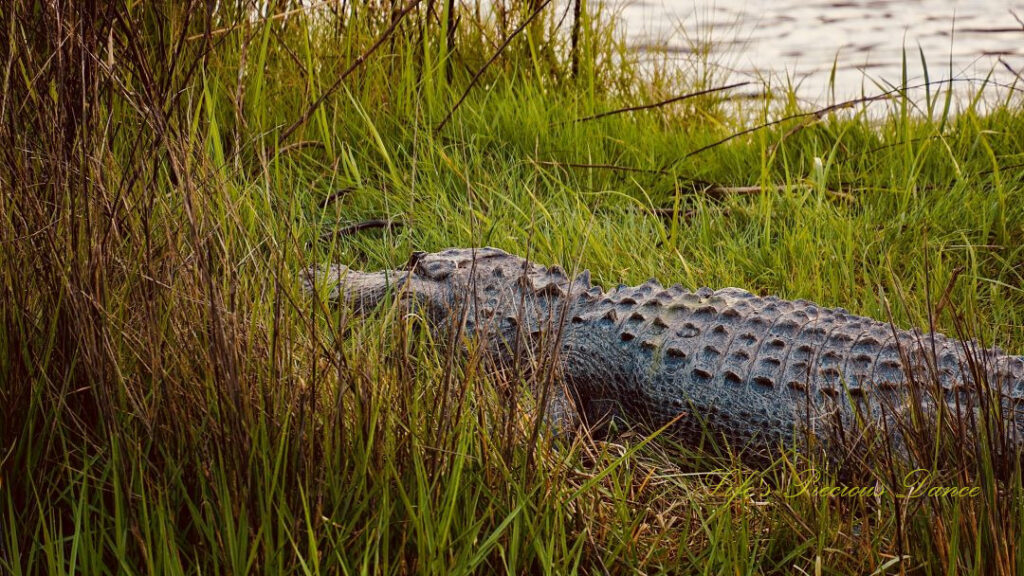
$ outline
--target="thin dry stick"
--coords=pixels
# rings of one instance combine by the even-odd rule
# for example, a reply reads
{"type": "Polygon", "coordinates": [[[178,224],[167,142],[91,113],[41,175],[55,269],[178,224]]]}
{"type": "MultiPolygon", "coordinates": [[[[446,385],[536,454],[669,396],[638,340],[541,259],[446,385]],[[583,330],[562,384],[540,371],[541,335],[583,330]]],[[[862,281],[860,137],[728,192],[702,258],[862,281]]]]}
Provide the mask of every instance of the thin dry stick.
{"type": "Polygon", "coordinates": [[[648,169],[610,164],[590,163],[571,163],[552,161],[542,161],[536,160],[534,164],[545,166],[562,167],[588,169],[603,169],[617,171],[639,173],[646,173],[662,175],[671,175],[669,172],[656,169],[648,169]]]}
{"type": "Polygon", "coordinates": [[[774,157],[779,146],[792,136],[798,133],[808,126],[820,120],[820,117],[814,116],[816,117],[809,118],[790,128],[778,141],[770,145],[767,150],[769,157],[774,157]]]}
{"type": "Polygon", "coordinates": [[[324,208],[333,202],[337,201],[341,199],[351,192],[355,190],[355,188],[350,186],[339,189],[329,195],[320,202],[320,208],[324,208]]]}
{"type": "MultiPolygon", "coordinates": [[[[707,193],[725,195],[748,195],[761,193],[764,189],[760,186],[756,185],[750,186],[738,186],[734,187],[714,185],[704,191],[707,193]]],[[[773,190],[784,190],[786,186],[775,186],[773,190]]]]}
{"type": "Polygon", "coordinates": [[[326,147],[324,143],[319,141],[308,141],[304,140],[280,147],[271,156],[271,158],[296,150],[299,150],[305,148],[324,148],[326,147]]]}
{"type": "MultiPolygon", "coordinates": [[[[810,117],[820,118],[826,114],[841,109],[849,108],[858,104],[868,103],[889,98],[896,93],[911,89],[934,85],[949,84],[959,81],[971,81],[971,78],[954,78],[922,83],[908,86],[899,86],[876,95],[862,97],[834,104],[821,109],[809,112],[796,114],[752,127],[733,134],[720,140],[692,151],[668,165],[668,170],[680,161],[691,157],[711,149],[739,137],[792,120],[810,117]]],[[[1012,88],[1013,86],[991,82],[995,85],[1012,88]]]]}
{"type": "Polygon", "coordinates": [[[685,94],[652,104],[634,106],[613,110],[577,119],[572,122],[578,123],[589,121],[614,115],[657,108],[681,101],[713,93],[732,89],[745,86],[752,83],[748,81],[723,86],[705,89],[695,92],[685,94]]]}
{"type": "Polygon", "coordinates": [[[472,89],[473,89],[486,69],[498,58],[515,37],[521,33],[553,0],[546,0],[509,36],[508,36],[492,57],[478,70],[465,90],[457,102],[438,125],[434,130],[439,133],[446,125],[457,110],[463,103],[472,89]]]}
{"type": "Polygon", "coordinates": [[[1019,79],[1024,80],[1024,77],[1022,77],[1021,73],[1014,69],[1004,58],[1000,57],[998,60],[999,63],[1011,73],[1019,79]]]}
{"type": "MultiPolygon", "coordinates": [[[[539,161],[535,160],[534,163],[541,166],[547,166],[588,169],[603,169],[634,173],[647,173],[668,176],[673,176],[670,172],[654,169],[648,169],[609,164],[583,163],[566,163],[554,161],[539,161]]],[[[760,186],[724,186],[697,179],[683,179],[688,183],[703,193],[711,195],[735,195],[758,194],[764,189],[760,186]]],[[[783,190],[785,186],[776,186],[775,190],[783,190]]]]}
{"type": "Polygon", "coordinates": [[[573,23],[571,33],[571,70],[573,79],[579,76],[579,41],[582,12],[582,0],[574,0],[573,9],[573,23]]]}
{"type": "MultiPolygon", "coordinates": [[[[263,19],[263,23],[267,22],[279,20],[290,16],[296,13],[319,8],[330,3],[328,2],[320,2],[322,3],[308,5],[296,8],[272,15],[263,19]]],[[[199,34],[191,35],[186,38],[187,41],[193,41],[205,38],[209,35],[209,37],[218,36],[232,32],[241,26],[237,23],[230,26],[224,27],[199,34]]]]}
{"type": "Polygon", "coordinates": [[[346,78],[366,61],[386,40],[392,36],[398,25],[406,15],[418,6],[421,0],[413,0],[407,7],[397,14],[388,28],[375,42],[368,50],[360,55],[335,81],[304,113],[301,118],[290,126],[281,134],[280,141],[284,142],[300,127],[306,123],[312,115],[326,99],[337,90],[346,78]]]}
{"type": "Polygon", "coordinates": [[[965,268],[964,266],[957,266],[952,272],[946,287],[938,303],[935,308],[934,314],[935,318],[938,318],[946,307],[951,305],[951,295],[952,291],[955,287],[956,282],[960,275],[964,272],[965,268]]]}
{"type": "Polygon", "coordinates": [[[761,124],[741,131],[690,152],[682,158],[686,159],[716,147],[739,137],[773,126],[792,120],[811,117],[820,117],[830,112],[837,110],[851,107],[858,104],[876,101],[890,97],[894,91],[888,91],[884,93],[872,96],[859,98],[835,104],[815,111],[787,116],[783,118],[761,124]]]}
{"type": "Polygon", "coordinates": [[[675,208],[650,208],[645,210],[649,212],[654,216],[672,218],[678,215],[683,220],[689,220],[696,215],[697,211],[692,209],[690,210],[679,210],[675,208]]]}
{"type": "Polygon", "coordinates": [[[347,236],[364,230],[382,228],[390,230],[402,226],[402,222],[382,219],[374,219],[355,223],[323,234],[319,237],[323,241],[327,241],[334,237],[347,236]]]}
{"type": "Polygon", "coordinates": [[[991,168],[978,172],[978,175],[984,175],[991,174],[995,172],[997,168],[1001,171],[1006,171],[1022,167],[1024,167],[1024,163],[1017,163],[1008,165],[995,168],[991,168]]]}

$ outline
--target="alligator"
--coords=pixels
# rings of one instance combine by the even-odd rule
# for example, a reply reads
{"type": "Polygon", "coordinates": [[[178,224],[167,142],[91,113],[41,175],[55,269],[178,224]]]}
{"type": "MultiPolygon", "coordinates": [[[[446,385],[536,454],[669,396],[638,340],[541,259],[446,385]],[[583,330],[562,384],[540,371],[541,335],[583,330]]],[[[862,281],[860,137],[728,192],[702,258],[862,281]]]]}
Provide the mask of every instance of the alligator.
{"type": "Polygon", "coordinates": [[[581,422],[603,429],[610,422],[666,431],[681,442],[697,446],[710,437],[735,448],[741,459],[757,466],[772,461],[779,448],[813,445],[833,462],[875,450],[879,437],[902,453],[907,445],[901,433],[911,419],[948,414],[947,422],[971,422],[975,431],[980,407],[998,406],[1007,446],[1024,436],[1024,367],[1024,357],[1004,354],[1001,350],[918,330],[900,330],[893,325],[807,301],[758,296],[738,288],[688,290],[679,285],[664,287],[653,279],[636,287],[621,285],[609,292],[591,282],[588,270],[570,277],[561,266],[546,267],[495,248],[453,248],[435,253],[415,252],[405,269],[364,272],[337,265],[311,267],[301,276],[309,292],[327,284],[330,300],[346,302],[359,311],[367,311],[387,300],[415,311],[436,328],[456,329],[470,341],[479,341],[496,364],[504,365],[537,356],[548,345],[562,384],[547,399],[546,420],[559,434],[581,422]]]}

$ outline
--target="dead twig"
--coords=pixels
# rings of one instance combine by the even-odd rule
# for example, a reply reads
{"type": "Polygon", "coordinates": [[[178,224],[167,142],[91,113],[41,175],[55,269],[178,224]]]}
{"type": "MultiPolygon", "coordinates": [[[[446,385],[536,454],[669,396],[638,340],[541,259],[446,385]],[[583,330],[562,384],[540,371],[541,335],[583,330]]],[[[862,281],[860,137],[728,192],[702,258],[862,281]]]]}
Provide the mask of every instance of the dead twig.
{"type": "Polygon", "coordinates": [[[678,214],[679,218],[684,221],[689,221],[697,214],[697,210],[693,209],[687,210],[680,210],[673,208],[653,208],[645,210],[651,214],[660,218],[674,218],[678,214]]]}
{"type": "Polygon", "coordinates": [[[579,118],[572,122],[579,123],[598,119],[620,114],[658,108],[681,101],[713,93],[732,89],[745,86],[752,83],[748,81],[745,81],[724,86],[711,88],[681,95],[662,101],[650,104],[634,106],[608,111],[590,116],[579,118]]]}
{"type": "Polygon", "coordinates": [[[279,148],[272,154],[271,158],[296,150],[313,147],[314,148],[318,148],[325,149],[326,147],[324,143],[318,141],[304,140],[287,145],[279,148]]]}
{"type": "Polygon", "coordinates": [[[881,94],[853,99],[835,104],[815,111],[790,115],[783,118],[764,123],[735,133],[710,144],[701,147],[686,154],[682,159],[687,159],[694,156],[745,135],[792,120],[807,118],[820,118],[826,114],[838,110],[852,107],[858,104],[871,102],[888,98],[896,91],[890,90],[881,94]]]}
{"type": "Polygon", "coordinates": [[[349,193],[356,189],[353,187],[346,187],[335,191],[322,200],[319,205],[321,209],[325,208],[330,204],[341,199],[349,193]]]}
{"type": "Polygon", "coordinates": [[[579,73],[579,41],[582,11],[582,0],[574,0],[573,5],[573,23],[571,31],[571,72],[573,78],[577,78],[579,73]]]}
{"type": "Polygon", "coordinates": [[[1020,72],[1015,69],[1002,57],[998,58],[998,62],[1012,74],[1019,79],[1024,80],[1024,76],[1020,72]]]}
{"type": "Polygon", "coordinates": [[[388,29],[378,38],[370,48],[359,56],[335,81],[329,88],[325,91],[310,105],[299,119],[281,133],[280,141],[284,142],[300,127],[305,124],[316,110],[321,106],[324,101],[338,89],[346,78],[359,67],[387,40],[391,37],[398,25],[406,15],[418,6],[421,0],[413,0],[409,5],[396,15],[388,29]]]}
{"type": "MultiPolygon", "coordinates": [[[[707,193],[719,195],[747,195],[758,194],[764,191],[762,187],[757,185],[751,186],[737,186],[735,187],[714,185],[705,190],[707,193]]],[[[781,190],[786,187],[781,186],[773,187],[773,190],[781,190]]]]}
{"type": "MultiPolygon", "coordinates": [[[[301,6],[301,7],[274,14],[264,18],[262,23],[270,22],[286,18],[297,13],[317,9],[329,4],[329,2],[322,2],[320,3],[301,6]]],[[[199,34],[195,34],[187,37],[186,41],[193,41],[225,34],[230,33],[236,30],[240,27],[241,23],[235,23],[230,26],[224,27],[199,34]]],[[[245,22],[245,20],[241,20],[238,22],[245,22]]]]}
{"type": "Polygon", "coordinates": [[[995,168],[989,168],[978,172],[977,175],[986,175],[995,173],[997,169],[1002,172],[1003,171],[1013,170],[1014,169],[1024,167],[1024,163],[1015,163],[1004,166],[999,166],[995,168]]]}
{"type": "Polygon", "coordinates": [[[768,157],[774,157],[779,146],[783,143],[790,137],[798,133],[808,126],[815,122],[819,121],[819,117],[815,116],[807,119],[792,127],[781,137],[779,141],[772,144],[768,147],[768,157]]]}
{"type": "MultiPolygon", "coordinates": [[[[681,178],[692,187],[693,191],[712,196],[741,195],[757,194],[763,191],[762,186],[724,186],[693,178],[681,178]]],[[[646,173],[666,176],[670,176],[674,174],[663,170],[639,168],[612,164],[590,163],[579,163],[532,160],[534,164],[541,166],[588,169],[601,169],[633,173],[646,173]]],[[[776,186],[772,190],[783,190],[785,186],[776,186]]]]}
{"type": "Polygon", "coordinates": [[[508,36],[492,57],[478,70],[465,90],[459,99],[435,129],[435,132],[440,132],[446,125],[457,110],[463,103],[472,89],[473,89],[486,69],[498,58],[515,37],[519,35],[553,0],[545,0],[512,34],[508,36]]]}
{"type": "Polygon", "coordinates": [[[365,230],[381,228],[391,230],[403,226],[403,222],[383,219],[374,219],[351,224],[325,233],[320,236],[320,241],[330,241],[332,238],[351,235],[365,230]]]}
{"type": "Polygon", "coordinates": [[[957,266],[952,272],[946,287],[938,303],[935,308],[934,315],[935,318],[939,318],[944,309],[948,306],[951,306],[951,301],[950,297],[956,282],[960,275],[964,272],[965,268],[964,266],[957,266]]]}
{"type": "Polygon", "coordinates": [[[668,176],[672,173],[663,170],[632,167],[611,164],[593,163],[578,163],[534,160],[533,162],[538,165],[545,166],[574,168],[589,169],[601,169],[626,172],[655,174],[668,176]]]}
{"type": "MultiPolygon", "coordinates": [[[[929,86],[974,81],[974,78],[953,78],[921,83],[907,86],[898,86],[875,95],[861,97],[830,105],[814,111],[795,114],[748,128],[690,152],[667,165],[664,169],[669,170],[681,161],[702,153],[739,137],[793,120],[805,118],[821,118],[825,115],[835,111],[852,107],[859,104],[868,103],[888,99],[895,94],[918,88],[929,86]]],[[[1016,86],[994,82],[987,82],[990,84],[1010,89],[1016,91],[1024,91],[1016,86]]]]}

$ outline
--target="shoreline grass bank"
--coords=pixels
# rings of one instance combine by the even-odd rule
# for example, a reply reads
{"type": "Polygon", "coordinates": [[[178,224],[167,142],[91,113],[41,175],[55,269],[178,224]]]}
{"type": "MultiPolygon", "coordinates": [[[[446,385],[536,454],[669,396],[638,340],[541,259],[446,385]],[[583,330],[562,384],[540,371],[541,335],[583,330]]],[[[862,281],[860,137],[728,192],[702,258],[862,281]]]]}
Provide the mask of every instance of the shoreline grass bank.
{"type": "MultiPolygon", "coordinates": [[[[463,4],[425,0],[413,3],[279,4],[261,14],[246,3],[55,5],[16,1],[1,10],[0,101],[0,573],[677,573],[682,572],[805,573],[1014,573],[1023,553],[1021,467],[1013,455],[981,454],[966,467],[938,470],[932,484],[979,487],[974,497],[902,499],[905,476],[879,469],[876,480],[888,496],[843,496],[799,488],[808,471],[784,464],[763,474],[655,442],[582,443],[563,451],[529,446],[528,382],[502,381],[384,310],[364,320],[314,305],[298,288],[297,271],[314,262],[337,261],[360,267],[400,266],[413,250],[492,245],[548,262],[581,263],[604,287],[656,278],[667,284],[746,288],[955,334],[961,317],[981,340],[1024,354],[1024,110],[1018,93],[983,114],[931,90],[923,103],[900,95],[820,113],[773,100],[735,105],[724,90],[642,110],[579,120],[721,86],[704,70],[639,75],[611,21],[590,4],[513,3],[486,16],[463,4]],[[330,230],[373,218],[402,225],[337,237],[330,230]],[[790,118],[720,143],[747,128],[790,118]],[[886,113],[867,121],[866,107],[886,113]]],[[[953,446],[943,445],[938,461],[949,463],[953,446]]]]}

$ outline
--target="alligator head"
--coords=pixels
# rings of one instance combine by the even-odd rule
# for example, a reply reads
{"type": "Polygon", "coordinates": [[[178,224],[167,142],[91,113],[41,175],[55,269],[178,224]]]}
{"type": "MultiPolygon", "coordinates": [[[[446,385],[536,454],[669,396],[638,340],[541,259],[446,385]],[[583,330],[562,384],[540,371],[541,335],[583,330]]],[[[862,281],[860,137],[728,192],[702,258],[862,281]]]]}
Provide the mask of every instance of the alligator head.
{"type": "Polygon", "coordinates": [[[495,248],[451,249],[436,253],[414,252],[404,268],[367,271],[355,270],[343,265],[313,266],[303,272],[301,279],[307,292],[315,292],[318,285],[329,287],[328,299],[333,302],[345,302],[361,312],[366,312],[387,301],[396,300],[407,303],[415,301],[438,313],[443,313],[467,293],[467,289],[479,284],[482,291],[499,292],[501,287],[523,277],[538,282],[540,276],[551,276],[556,288],[568,280],[559,269],[550,270],[530,264],[524,259],[495,248]]]}

